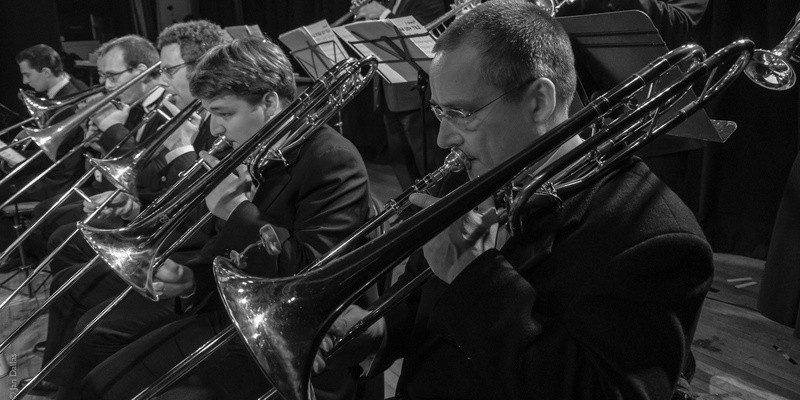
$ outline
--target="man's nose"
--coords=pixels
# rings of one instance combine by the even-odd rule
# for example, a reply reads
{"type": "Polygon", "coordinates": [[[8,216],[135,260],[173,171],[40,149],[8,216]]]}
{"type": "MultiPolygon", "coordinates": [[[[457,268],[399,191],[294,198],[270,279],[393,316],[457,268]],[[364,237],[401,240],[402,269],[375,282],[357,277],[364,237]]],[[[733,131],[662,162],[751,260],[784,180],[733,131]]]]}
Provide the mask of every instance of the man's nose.
{"type": "Polygon", "coordinates": [[[219,136],[225,133],[226,132],[225,128],[221,123],[220,125],[219,120],[217,116],[211,115],[209,118],[209,124],[210,132],[214,137],[219,136]]]}
{"type": "Polygon", "coordinates": [[[443,118],[440,124],[439,131],[437,137],[437,145],[441,148],[446,149],[459,146],[463,144],[463,137],[461,136],[461,132],[456,129],[448,120],[443,118]]]}

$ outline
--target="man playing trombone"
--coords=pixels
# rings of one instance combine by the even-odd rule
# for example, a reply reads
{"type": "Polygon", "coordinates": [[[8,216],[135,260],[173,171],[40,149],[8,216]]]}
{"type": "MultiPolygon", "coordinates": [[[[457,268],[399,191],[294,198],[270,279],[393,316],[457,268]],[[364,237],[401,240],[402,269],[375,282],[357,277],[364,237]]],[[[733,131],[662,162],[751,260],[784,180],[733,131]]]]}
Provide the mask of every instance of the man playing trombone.
{"type": "MultiPolygon", "coordinates": [[[[208,209],[225,222],[221,230],[205,247],[200,257],[179,262],[169,261],[157,272],[161,278],[157,287],[166,299],[192,295],[195,299],[213,296],[198,315],[175,322],[138,340],[98,366],[85,378],[82,398],[122,399],[132,397],[231,322],[219,305],[211,270],[212,256],[227,254],[229,250],[242,251],[247,244],[257,240],[264,229],[270,232],[272,246],[264,252],[256,251],[247,254],[250,271],[266,276],[286,276],[294,273],[324,253],[363,223],[367,219],[369,198],[366,170],[358,152],[352,144],[326,125],[317,129],[295,149],[283,153],[284,161],[274,161],[258,172],[259,182],[251,182],[246,166],[239,166],[237,174],[226,177],[205,200],[208,209]]],[[[191,93],[202,100],[203,106],[211,115],[211,130],[214,135],[224,134],[233,142],[234,152],[253,151],[240,146],[289,105],[296,96],[292,69],[289,61],[278,46],[263,38],[250,37],[224,44],[213,49],[198,62],[190,79],[191,93]]],[[[192,388],[192,398],[250,398],[260,395],[268,386],[265,380],[259,380],[260,372],[242,345],[226,346],[216,354],[210,368],[201,367],[197,373],[201,378],[192,388]]],[[[323,390],[343,390],[342,371],[337,375],[327,373],[328,385],[323,390]]],[[[203,152],[202,157],[213,166],[219,161],[203,152]]],[[[285,139],[277,143],[278,150],[289,144],[285,139]]],[[[171,392],[159,397],[172,398],[179,392],[171,392]]],[[[332,392],[326,396],[343,396],[332,392]]]]}
{"type": "MultiPolygon", "coordinates": [[[[88,88],[84,83],[69,76],[64,70],[60,55],[52,48],[42,43],[20,51],[16,58],[24,84],[29,86],[49,99],[56,99],[66,97],[88,88]]],[[[60,165],[40,179],[29,189],[20,195],[17,201],[40,201],[64,191],[80,174],[82,161],[79,152],[71,156],[60,165]]],[[[0,203],[9,198],[18,190],[30,182],[42,171],[53,163],[43,157],[33,164],[25,166],[26,171],[0,187],[0,203]]],[[[10,244],[14,231],[11,220],[6,217],[0,217],[0,246],[4,247],[10,244]]],[[[73,147],[81,143],[80,130],[76,129],[61,143],[56,155],[60,159],[73,147]]],[[[17,149],[25,156],[30,157],[35,151],[36,146],[25,145],[24,149],[17,149]]],[[[55,123],[69,116],[73,113],[61,111],[48,122],[55,123]]],[[[0,164],[0,168],[4,173],[13,168],[4,161],[0,164]]]]}
{"type": "MultiPolygon", "coordinates": [[[[178,180],[179,173],[189,168],[197,158],[200,150],[208,150],[213,139],[207,119],[200,127],[200,116],[193,115],[165,140],[153,160],[146,163],[142,171],[137,174],[137,197],[124,192],[118,194],[101,212],[101,218],[93,222],[94,227],[119,228],[138,214],[142,206],[146,206],[178,180]]],[[[151,85],[163,85],[176,104],[166,100],[151,105],[165,108],[170,115],[175,115],[194,100],[188,90],[187,70],[191,70],[193,63],[209,49],[223,41],[223,32],[220,27],[207,21],[194,21],[169,26],[160,34],[158,44],[162,66],[159,80],[152,80],[151,85]]],[[[88,310],[118,294],[126,285],[111,269],[104,265],[90,271],[62,297],[55,302],[49,315],[48,336],[44,351],[43,366],[71,339],[74,328],[83,314],[75,310],[88,310]]],[[[127,36],[115,39],[103,45],[100,50],[101,59],[110,55],[111,59],[98,62],[106,69],[113,70],[120,61],[134,63],[144,56],[152,66],[154,56],[159,57],[159,51],[147,41],[137,36],[127,36]]],[[[55,276],[51,286],[51,292],[59,287],[96,254],[79,234],[55,256],[50,266],[63,271],[55,276]]],[[[105,191],[91,197],[91,201],[83,200],[72,205],[76,214],[71,222],[66,223],[63,215],[47,226],[63,223],[50,234],[47,247],[51,252],[77,229],[74,222],[93,212],[114,191],[105,191]]],[[[165,119],[157,115],[142,128],[143,133],[134,143],[159,133],[159,127],[165,119]]],[[[185,250],[199,249],[208,237],[205,232],[194,236],[192,242],[184,246],[185,250]]],[[[132,125],[114,124],[109,130],[120,138],[124,137],[132,125]]],[[[51,375],[56,382],[72,382],[71,378],[59,379],[60,376],[74,372],[69,368],[63,368],[51,375]]],[[[143,113],[135,111],[143,106],[138,106],[128,113],[129,121],[135,112],[140,120],[143,113]]],[[[124,319],[141,321],[132,313],[120,314],[124,319]]],[[[110,187],[94,182],[95,192],[110,187]]],[[[122,101],[136,101],[135,96],[125,95],[122,101]]],[[[46,381],[40,388],[56,389],[46,381]]],[[[115,85],[123,84],[122,79],[134,79],[123,75],[115,85]]],[[[149,89],[148,84],[135,91],[149,89]]],[[[150,313],[149,316],[158,317],[159,313],[150,313]]],[[[110,110],[111,119],[117,111],[110,110]]],[[[132,110],[127,104],[123,110],[132,110]]],[[[117,149],[114,154],[125,153],[117,149]]],[[[52,228],[43,228],[46,233],[52,228]]]]}
{"type": "MultiPolygon", "coordinates": [[[[511,236],[503,224],[504,196],[487,199],[482,206],[462,217],[424,246],[423,253],[435,277],[327,362],[334,365],[361,363],[373,374],[391,365],[397,358],[404,358],[396,398],[521,399],[668,399],[672,394],[691,342],[704,298],[712,280],[712,252],[691,212],[637,158],[557,205],[527,209],[523,216],[522,231],[511,236]]],[[[498,0],[486,2],[454,22],[437,41],[431,68],[432,106],[441,123],[437,144],[462,150],[470,158],[469,179],[475,180],[514,155],[566,119],[575,83],[574,61],[568,37],[558,23],[532,3],[498,0]]],[[[315,370],[324,371],[323,355],[331,348],[332,338],[340,337],[366,313],[353,305],[333,323],[329,338],[323,341],[315,370]]],[[[437,200],[420,193],[410,200],[424,208],[437,200]]],[[[577,143],[569,141],[543,162],[547,164],[577,143]]],[[[415,275],[412,267],[400,280],[400,285],[415,275]]],[[[525,184],[529,174],[523,173],[515,184],[525,184]]],[[[524,172],[533,173],[542,165],[532,165],[524,172]]]]}
{"type": "MultiPolygon", "coordinates": [[[[153,134],[166,119],[159,113],[132,134],[129,130],[140,124],[146,114],[160,105],[164,93],[156,74],[139,80],[111,103],[117,102],[118,106],[108,104],[90,117],[85,135],[88,140],[84,145],[103,156],[116,147],[113,154],[118,156],[135,147],[136,143],[153,134]]],[[[101,79],[107,90],[112,90],[138,77],[146,69],[159,61],[157,49],[147,40],[135,34],[113,39],[101,45],[97,51],[98,59],[97,64],[101,79]]],[[[60,206],[55,210],[51,210],[52,206],[60,196],[55,196],[40,203],[34,210],[34,217],[47,216],[38,230],[41,236],[33,236],[32,240],[41,241],[34,248],[40,249],[37,255],[41,258],[64,240],[75,228],[74,222],[85,219],[83,198],[74,194],[67,203],[60,206]]],[[[159,165],[164,166],[163,157],[158,157],[141,173],[139,191],[148,194],[157,193],[162,186],[158,173],[159,165]]],[[[80,252],[75,254],[73,246],[58,254],[50,265],[52,271],[57,272],[67,267],[86,260],[80,252]]],[[[82,189],[87,196],[95,196],[113,189],[113,185],[96,170],[91,184],[82,189]]],[[[126,196],[117,196],[109,209],[133,208],[134,204],[126,196]]],[[[118,218],[95,223],[111,226],[122,226],[118,218]]],[[[100,101],[104,95],[94,95],[88,102],[100,101]]],[[[98,205],[104,199],[100,196],[93,199],[98,205]]]]}

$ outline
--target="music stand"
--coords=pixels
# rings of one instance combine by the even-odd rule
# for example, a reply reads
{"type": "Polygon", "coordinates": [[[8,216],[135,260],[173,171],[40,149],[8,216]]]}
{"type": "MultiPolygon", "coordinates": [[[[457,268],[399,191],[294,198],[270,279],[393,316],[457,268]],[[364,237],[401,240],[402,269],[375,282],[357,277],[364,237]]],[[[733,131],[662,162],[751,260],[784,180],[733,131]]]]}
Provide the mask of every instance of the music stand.
{"type": "MultiPolygon", "coordinates": [[[[657,30],[647,15],[640,11],[623,11],[617,12],[557,18],[570,37],[576,57],[576,67],[582,88],[586,92],[580,96],[588,99],[592,92],[605,92],[624,80],[656,58],[666,53],[667,49],[657,30]]],[[[704,110],[700,110],[686,121],[667,133],[668,135],[714,142],[723,142],[732,134],[731,130],[717,130],[704,110]]],[[[660,79],[657,89],[666,87],[679,76],[680,72],[673,69],[660,79]]],[[[669,110],[678,110],[697,98],[694,94],[690,91],[669,110]]]]}
{"type": "Polygon", "coordinates": [[[420,103],[420,112],[422,117],[423,169],[422,174],[426,175],[429,171],[425,111],[425,99],[428,83],[428,75],[433,57],[431,52],[434,39],[428,32],[420,32],[425,27],[410,16],[387,21],[373,21],[351,24],[341,27],[333,28],[335,32],[347,42],[361,57],[372,55],[378,60],[378,72],[388,84],[411,82],[416,78],[416,84],[415,88],[419,95],[420,103]],[[423,39],[431,39],[429,48],[424,41],[416,42],[416,38],[423,39]],[[378,27],[383,29],[372,31],[369,27],[378,27]],[[402,31],[418,32],[406,34],[402,31]]]}

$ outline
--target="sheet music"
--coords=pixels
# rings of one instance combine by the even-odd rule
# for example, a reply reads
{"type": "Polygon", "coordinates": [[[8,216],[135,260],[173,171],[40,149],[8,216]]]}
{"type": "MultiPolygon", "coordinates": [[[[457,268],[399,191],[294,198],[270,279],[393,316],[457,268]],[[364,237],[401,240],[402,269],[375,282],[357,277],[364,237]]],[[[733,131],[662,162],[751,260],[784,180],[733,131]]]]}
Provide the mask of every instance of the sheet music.
{"type": "Polygon", "coordinates": [[[14,149],[6,147],[7,145],[4,141],[0,140],[0,147],[5,148],[2,150],[0,150],[0,158],[4,161],[10,165],[8,166],[14,167],[19,164],[26,160],[26,158],[16,151],[14,149]]]}
{"type": "Polygon", "coordinates": [[[326,20],[322,20],[310,25],[300,27],[280,35],[279,40],[290,49],[292,54],[312,78],[317,79],[327,71],[336,63],[345,58],[342,45],[326,20]]]}
{"type": "Polygon", "coordinates": [[[428,73],[433,55],[432,51],[434,40],[423,26],[412,16],[395,19],[356,22],[341,27],[333,28],[334,32],[343,40],[349,43],[363,56],[373,55],[379,60],[378,71],[388,83],[397,83],[416,82],[419,68],[428,73]]]}

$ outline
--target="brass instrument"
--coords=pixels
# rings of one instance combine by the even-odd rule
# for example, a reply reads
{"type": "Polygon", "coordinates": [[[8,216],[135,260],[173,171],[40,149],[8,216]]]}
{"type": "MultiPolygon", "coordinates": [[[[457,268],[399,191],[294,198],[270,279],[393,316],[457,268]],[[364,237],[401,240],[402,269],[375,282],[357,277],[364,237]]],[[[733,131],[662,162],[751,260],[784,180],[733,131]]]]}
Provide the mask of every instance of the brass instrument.
{"type": "MultiPolygon", "coordinates": [[[[554,195],[565,196],[615,168],[637,150],[685,120],[723,90],[742,72],[750,58],[754,47],[750,40],[740,40],[727,46],[708,58],[699,46],[689,45],[674,50],[659,58],[590,104],[571,118],[552,129],[530,146],[487,173],[467,183],[373,241],[316,269],[291,277],[272,279],[256,278],[240,273],[229,260],[217,257],[214,270],[225,306],[249,349],[276,389],[286,399],[306,399],[310,392],[311,367],[321,342],[333,322],[372,282],[475,206],[493,194],[576,135],[601,127],[590,138],[536,175],[524,192],[547,186],[565,191],[554,195]],[[667,71],[687,61],[695,64],[667,88],[652,94],[647,100],[629,110],[628,99],[642,90],[655,87],[655,82],[667,71]],[[667,110],[701,78],[709,76],[705,88],[698,98],[659,124],[667,110]],[[729,59],[737,59],[732,68],[717,79],[715,70],[729,59]],[[621,108],[624,114],[605,123],[603,119],[621,108]],[[555,176],[559,181],[546,185],[555,176]]],[[[511,207],[509,222],[517,228],[528,199],[517,197],[511,207]]]]}
{"type": "MultiPolygon", "coordinates": [[[[161,66],[159,61],[146,70],[97,101],[77,111],[72,115],[55,125],[40,129],[26,128],[21,130],[39,146],[40,150],[16,167],[0,181],[0,186],[8,182],[34,160],[44,154],[54,163],[58,163],[57,152],[60,145],[69,135],[76,128],[84,121],[112,101],[123,92],[141,80],[147,78],[151,72],[156,70],[161,66]]],[[[80,145],[72,149],[71,154],[81,149],[84,143],[92,139],[87,137],[80,145]]],[[[27,187],[32,186],[31,181],[27,187]]],[[[20,190],[16,195],[24,191],[20,190]]],[[[14,200],[9,199],[7,203],[14,200]]]]}
{"type": "Polygon", "coordinates": [[[787,90],[794,86],[796,79],[796,74],[792,66],[789,61],[791,60],[796,62],[800,61],[800,57],[797,53],[798,44],[800,41],[800,11],[794,19],[794,24],[781,42],[773,50],[766,50],[760,49],[756,50],[752,60],[745,70],[745,74],[755,83],[765,88],[772,90],[787,90]]]}
{"type": "MultiPolygon", "coordinates": [[[[0,257],[5,257],[15,249],[59,207],[74,193],[82,196],[84,200],[92,201],[78,188],[92,177],[96,167],[93,167],[81,177],[63,194],[56,201],[53,205],[9,246],[0,257]]],[[[172,124],[165,124],[161,130],[142,141],[136,148],[132,149],[129,153],[154,153],[168,136],[178,128],[183,119],[192,113],[186,112],[177,114],[172,124]]],[[[0,305],[0,310],[4,309],[12,299],[40,273],[61,249],[67,245],[78,233],[77,229],[47,256],[41,260],[39,264],[29,275],[0,305]]],[[[120,192],[127,190],[132,185],[127,181],[117,181],[115,176],[107,175],[105,171],[100,170],[109,182],[116,186],[116,191],[84,221],[89,222],[98,212],[120,192]]],[[[142,118],[141,122],[130,131],[106,156],[108,159],[115,149],[135,134],[139,127],[143,126],[156,115],[164,113],[161,106],[152,110],[142,118]]],[[[129,171],[125,176],[135,181],[135,177],[148,159],[143,157],[126,166],[129,171]]],[[[43,311],[43,306],[37,312],[43,311]]],[[[199,106],[199,101],[194,107],[199,106]]]]}
{"type": "MultiPolygon", "coordinates": [[[[427,192],[449,174],[462,170],[470,164],[464,153],[457,149],[452,149],[442,166],[419,180],[411,187],[402,192],[399,196],[385,203],[383,211],[372,217],[362,226],[337,245],[331,249],[313,263],[301,271],[306,271],[316,268],[341,255],[381,226],[392,216],[400,212],[410,204],[408,200],[411,194],[427,192]]],[[[160,378],[137,395],[133,400],[142,400],[151,398],[177,381],[212,353],[235,337],[235,331],[233,326],[229,326],[199,348],[160,378]]],[[[231,260],[240,269],[245,268],[242,264],[243,259],[231,260]]],[[[244,249],[241,254],[246,254],[249,248],[260,245],[258,241],[244,249]]]]}
{"type": "MultiPolygon", "coordinates": [[[[29,387],[33,387],[57,365],[94,326],[118,304],[135,290],[150,299],[157,300],[158,296],[152,286],[153,273],[177,248],[188,237],[200,226],[210,218],[210,213],[201,219],[166,250],[158,252],[171,232],[190,214],[219,183],[245,161],[259,163],[274,156],[270,150],[280,141],[290,145],[304,140],[360,92],[376,71],[377,63],[374,58],[368,57],[360,60],[348,59],[337,64],[286,108],[268,122],[250,138],[220,161],[213,169],[199,178],[176,198],[169,201],[149,215],[125,228],[114,230],[98,230],[79,223],[79,227],[90,245],[97,251],[98,255],[89,265],[103,259],[125,280],[131,285],[105,308],[54,357],[17,395],[23,395],[29,387]],[[253,150],[257,146],[263,154],[253,150]]],[[[260,174],[253,179],[260,179],[260,174]]]]}
{"type": "MultiPolygon", "coordinates": [[[[102,85],[98,85],[80,92],[58,99],[33,98],[28,92],[20,90],[18,96],[32,116],[0,131],[0,137],[17,129],[27,124],[34,122],[41,128],[45,127],[52,118],[60,114],[86,98],[100,92],[104,89],[102,85]]],[[[13,147],[29,143],[32,139],[29,135],[27,137],[14,141],[10,144],[1,148],[0,151],[13,147]]]]}
{"type": "Polygon", "coordinates": [[[560,8],[566,4],[571,4],[576,0],[535,0],[534,3],[538,6],[546,11],[552,16],[556,16],[560,8]]]}
{"type": "Polygon", "coordinates": [[[477,6],[481,3],[481,0],[456,0],[451,6],[451,10],[450,10],[433,21],[425,25],[425,29],[432,35],[434,39],[438,39],[439,37],[449,25],[454,20],[477,6]]]}
{"type": "Polygon", "coordinates": [[[20,99],[26,107],[33,119],[41,129],[46,127],[51,119],[70,107],[76,105],[80,102],[93,95],[104,91],[104,85],[100,84],[65,97],[56,99],[38,98],[32,96],[27,92],[21,89],[18,95],[20,99]]]}
{"type": "MultiPolygon", "coordinates": [[[[99,133],[86,138],[80,143],[76,145],[65,154],[34,177],[26,184],[3,202],[0,206],[2,208],[14,202],[24,193],[35,185],[39,181],[65,161],[75,153],[83,150],[84,145],[94,139],[99,133]]],[[[157,85],[153,87],[145,93],[130,106],[134,106],[139,103],[142,102],[162,87],[157,85]]],[[[67,134],[65,133],[63,138],[58,138],[59,146],[67,134]]],[[[140,127],[147,121],[143,120],[139,125],[140,127]]],[[[160,111],[160,108],[155,108],[163,115],[164,115],[163,111],[160,111]]],[[[136,129],[131,130],[135,131],[136,129]]]]}
{"type": "MultiPolygon", "coordinates": [[[[96,256],[47,298],[43,304],[27,319],[10,334],[0,345],[0,353],[25,329],[56,299],[86,273],[101,262],[100,256],[96,256]]],[[[144,141],[136,148],[131,150],[130,153],[141,153],[142,149],[157,148],[191,116],[199,104],[198,100],[194,107],[191,104],[159,128],[158,132],[144,141]]],[[[77,343],[78,339],[71,342],[57,354],[55,359],[43,368],[41,372],[34,377],[35,382],[20,390],[21,395],[28,387],[32,387],[56,365],[77,343]]],[[[99,213],[104,206],[113,199],[114,195],[112,195],[82,222],[86,223],[99,213]]],[[[79,337],[85,336],[100,319],[102,315],[91,322],[79,337]]],[[[119,296],[109,309],[115,306],[131,292],[130,288],[126,292],[119,296]]],[[[31,276],[43,269],[50,260],[46,258],[40,264],[31,276]]],[[[58,248],[54,250],[48,258],[59,251],[70,240],[66,240],[58,248]]],[[[119,185],[114,193],[118,193],[124,185],[119,185]]],[[[141,164],[131,165],[131,168],[141,168],[141,164]]],[[[88,179],[93,171],[89,171],[84,177],[88,179]]],[[[65,194],[60,200],[64,201],[69,194],[65,194]]],[[[79,234],[77,228],[73,235],[79,234]]],[[[131,130],[132,134],[136,130],[131,130]]],[[[158,112],[154,109],[153,113],[158,112]]]]}

